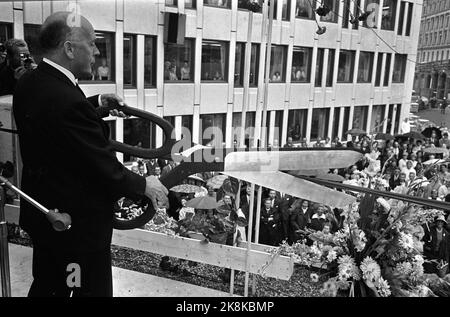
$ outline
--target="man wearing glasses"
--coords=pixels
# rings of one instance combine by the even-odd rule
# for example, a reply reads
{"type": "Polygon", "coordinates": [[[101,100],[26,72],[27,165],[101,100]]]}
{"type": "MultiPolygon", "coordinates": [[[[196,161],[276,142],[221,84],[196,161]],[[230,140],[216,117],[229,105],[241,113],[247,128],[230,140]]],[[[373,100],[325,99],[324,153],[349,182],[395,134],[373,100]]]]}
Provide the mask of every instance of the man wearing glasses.
{"type": "Polygon", "coordinates": [[[37,66],[34,62],[30,54],[27,43],[23,40],[19,39],[9,39],[4,44],[6,52],[6,59],[4,67],[0,71],[0,96],[4,95],[13,94],[15,89],[16,84],[19,78],[26,72],[33,69],[37,66]]]}

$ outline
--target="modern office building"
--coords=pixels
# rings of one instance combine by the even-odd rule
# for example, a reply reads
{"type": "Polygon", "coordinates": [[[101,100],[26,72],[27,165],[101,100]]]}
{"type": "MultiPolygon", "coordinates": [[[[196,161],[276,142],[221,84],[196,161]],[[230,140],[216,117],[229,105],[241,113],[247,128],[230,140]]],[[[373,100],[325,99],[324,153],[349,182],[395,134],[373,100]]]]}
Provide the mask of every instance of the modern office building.
{"type": "MultiPolygon", "coordinates": [[[[77,8],[92,22],[97,33],[97,45],[101,53],[98,58],[91,78],[79,82],[87,95],[110,92],[119,93],[130,106],[150,111],[171,120],[180,138],[182,127],[189,128],[193,142],[222,142],[231,147],[235,139],[242,145],[246,136],[253,141],[263,122],[263,108],[267,106],[267,143],[283,145],[289,136],[297,143],[305,138],[310,142],[328,137],[346,138],[345,132],[352,128],[374,131],[397,133],[402,120],[409,112],[423,0],[278,0],[274,6],[274,18],[271,32],[264,32],[263,26],[270,22],[262,13],[254,13],[251,24],[249,11],[239,7],[237,0],[193,0],[189,1],[139,0],[80,0],[76,1],[17,1],[0,3],[0,37],[2,41],[9,37],[25,38],[34,56],[39,59],[40,53],[37,43],[37,35],[40,24],[52,12],[77,8]],[[269,33],[271,38],[270,80],[266,97],[264,93],[265,53],[269,33]],[[351,16],[357,16],[363,11],[370,13],[366,21],[350,23],[351,16]],[[205,134],[209,127],[218,127],[224,132],[223,137],[205,134]],[[313,11],[323,4],[332,10],[321,17],[313,11]],[[318,25],[326,28],[325,34],[317,35],[318,25]],[[243,120],[247,129],[244,136],[240,128],[243,120]]],[[[159,129],[138,118],[123,119],[109,118],[113,138],[132,144],[142,143],[144,147],[159,145],[163,138],[159,129]]]]}
{"type": "Polygon", "coordinates": [[[418,51],[414,88],[417,94],[430,98],[434,96],[438,99],[442,99],[444,97],[449,98],[450,90],[450,79],[448,74],[450,73],[450,1],[446,0],[424,0],[419,38],[418,51]]]}

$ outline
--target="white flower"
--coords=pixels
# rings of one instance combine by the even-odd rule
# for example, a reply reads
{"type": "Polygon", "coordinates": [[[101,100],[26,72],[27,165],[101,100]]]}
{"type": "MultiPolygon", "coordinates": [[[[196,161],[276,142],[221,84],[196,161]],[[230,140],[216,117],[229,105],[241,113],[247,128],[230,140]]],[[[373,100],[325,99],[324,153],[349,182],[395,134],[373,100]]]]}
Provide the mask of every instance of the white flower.
{"type": "Polygon", "coordinates": [[[370,257],[368,255],[362,262],[360,266],[360,268],[362,272],[363,278],[368,281],[373,282],[377,280],[381,277],[381,269],[377,262],[370,257]]]}
{"type": "Polygon", "coordinates": [[[327,259],[330,262],[334,261],[337,257],[337,252],[335,250],[331,250],[328,252],[327,259]]]}
{"type": "Polygon", "coordinates": [[[310,276],[310,278],[313,283],[317,283],[319,280],[319,276],[315,273],[311,273],[310,276]]]}
{"type": "Polygon", "coordinates": [[[390,287],[387,281],[380,277],[376,282],[375,286],[376,286],[378,293],[381,297],[387,297],[391,295],[390,287]]]}
{"type": "Polygon", "coordinates": [[[338,272],[339,280],[346,280],[352,277],[355,281],[360,279],[360,273],[358,268],[355,263],[354,259],[347,255],[342,255],[338,260],[339,265],[338,266],[338,272]]]}
{"type": "Polygon", "coordinates": [[[415,248],[414,247],[414,242],[413,237],[411,234],[407,234],[402,232],[400,232],[399,241],[400,246],[407,250],[415,248]]]}
{"type": "Polygon", "coordinates": [[[422,255],[418,254],[414,256],[414,261],[417,262],[418,265],[422,265],[424,263],[424,259],[423,259],[422,255]]]}

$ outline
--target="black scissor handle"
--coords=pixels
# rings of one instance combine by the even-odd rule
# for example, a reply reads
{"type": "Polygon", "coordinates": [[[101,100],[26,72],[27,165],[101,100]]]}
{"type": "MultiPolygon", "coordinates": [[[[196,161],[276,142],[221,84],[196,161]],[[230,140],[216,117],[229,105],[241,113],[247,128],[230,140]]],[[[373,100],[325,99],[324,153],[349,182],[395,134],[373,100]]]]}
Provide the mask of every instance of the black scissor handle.
{"type": "Polygon", "coordinates": [[[170,122],[152,113],[131,107],[127,106],[122,106],[118,105],[112,106],[107,108],[111,110],[114,109],[121,111],[126,115],[138,117],[149,121],[159,126],[163,131],[165,138],[165,143],[161,147],[154,149],[150,149],[140,148],[127,144],[113,140],[109,141],[115,151],[129,154],[133,156],[147,159],[160,158],[170,155],[173,147],[176,141],[173,134],[174,128],[170,122]]]}

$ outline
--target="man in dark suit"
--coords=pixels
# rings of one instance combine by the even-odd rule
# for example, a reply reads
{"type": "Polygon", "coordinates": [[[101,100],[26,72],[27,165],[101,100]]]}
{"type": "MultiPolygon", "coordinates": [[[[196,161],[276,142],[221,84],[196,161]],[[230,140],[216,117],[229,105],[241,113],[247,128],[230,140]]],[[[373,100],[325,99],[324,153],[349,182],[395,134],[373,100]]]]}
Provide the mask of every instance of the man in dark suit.
{"type": "Polygon", "coordinates": [[[259,238],[259,243],[264,244],[276,246],[281,242],[281,234],[282,230],[281,225],[281,218],[279,212],[275,207],[271,207],[271,201],[268,197],[264,202],[264,206],[261,210],[261,216],[259,238]]]}
{"type": "Polygon", "coordinates": [[[13,110],[18,129],[23,163],[22,189],[48,208],[62,211],[71,215],[71,229],[64,231],[56,232],[42,213],[25,201],[21,200],[20,226],[31,236],[33,243],[33,282],[28,296],[112,296],[112,282],[110,249],[113,227],[114,203],[123,196],[138,200],[144,195],[150,198],[154,207],[167,205],[167,189],[153,176],[145,178],[130,171],[118,161],[110,145],[107,125],[100,119],[109,113],[108,105],[123,102],[116,95],[103,95],[86,98],[75,79],[90,76],[95,57],[99,52],[95,44],[95,33],[91,24],[83,17],[79,16],[80,25],[70,25],[69,12],[57,12],[48,17],[42,26],[39,36],[40,45],[44,52],[44,59],[36,69],[24,75],[17,85],[13,100],[13,110]],[[75,273],[73,284],[68,283],[70,273],[75,273]]]}
{"type": "Polygon", "coordinates": [[[398,186],[399,186],[401,182],[400,177],[401,170],[397,167],[397,169],[396,167],[392,176],[389,181],[389,186],[391,190],[393,190],[398,186]]]}

